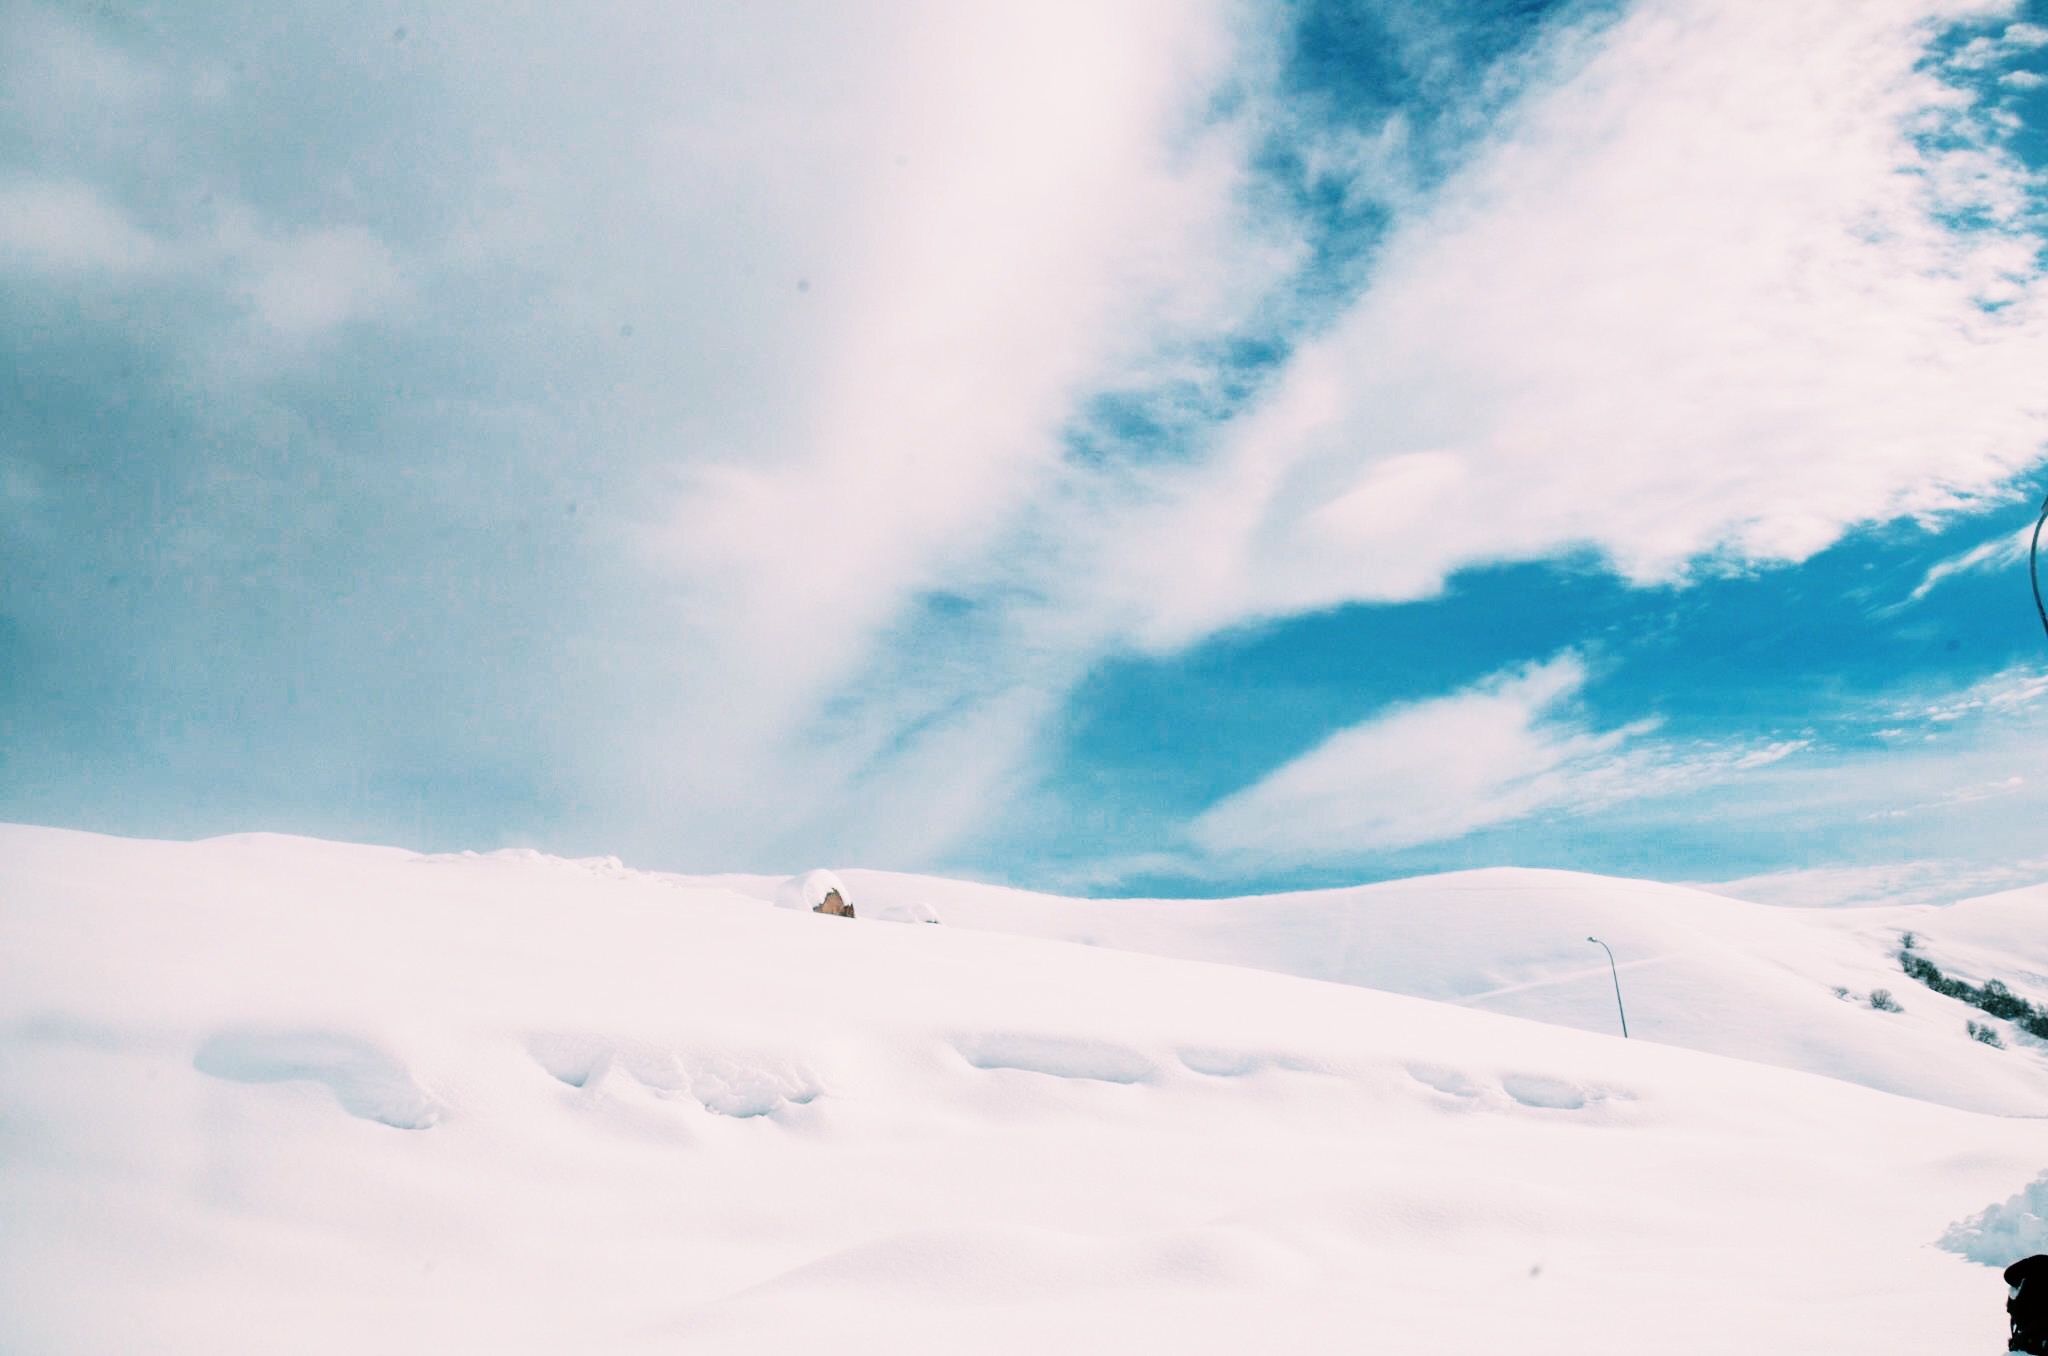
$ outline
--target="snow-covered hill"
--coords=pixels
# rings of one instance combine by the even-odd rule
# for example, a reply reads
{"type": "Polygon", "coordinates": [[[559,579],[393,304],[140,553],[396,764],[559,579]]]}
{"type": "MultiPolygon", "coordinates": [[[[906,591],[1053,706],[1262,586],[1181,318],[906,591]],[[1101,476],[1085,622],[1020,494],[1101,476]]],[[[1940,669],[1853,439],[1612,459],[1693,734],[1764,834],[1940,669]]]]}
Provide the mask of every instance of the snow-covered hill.
{"type": "Polygon", "coordinates": [[[0,1349],[12,1352],[1034,1352],[1994,1352],[2004,1345],[1999,1276],[1955,1251],[2030,1246],[2041,1226],[2024,1189],[2048,1167],[2041,1046],[1981,1047],[1888,957],[1901,927],[1971,979],[2040,977],[2039,892],[1908,914],[1809,917],[1637,882],[1501,871],[1273,900],[1171,904],[1056,902],[973,886],[843,871],[861,919],[775,910],[746,877],[710,883],[522,853],[443,857],[259,835],[175,845],[0,827],[0,1349]],[[1591,931],[1617,949],[1634,1040],[1608,1034],[1613,993],[1591,931]],[[1832,995],[1889,985],[1907,1011],[1882,1014],[1832,995]],[[943,927],[877,922],[922,903],[943,927]]]}
{"type": "MultiPolygon", "coordinates": [[[[1942,907],[1835,910],[1764,906],[1684,887],[1551,870],[1492,869],[1310,893],[1217,901],[1087,901],[893,873],[846,871],[861,900],[885,914],[922,902],[954,925],[1260,969],[1406,994],[1602,1033],[1618,1033],[1623,1011],[1632,1037],[1823,1074],[1959,1107],[2018,1115],[2048,1115],[2048,1062],[1997,1051],[1970,1039],[1968,1022],[1992,1024],[2011,1042],[2042,1054],[2044,1046],[1965,1003],[1918,988],[1902,973],[1897,959],[1902,933],[1949,971],[1977,981],[1995,977],[2048,1003],[2048,885],[1942,907]],[[1889,989],[1904,1011],[1874,1011],[1867,997],[1889,989]],[[1588,938],[1599,937],[1616,955],[1622,1005],[1605,951],[1588,938]]],[[[736,888],[758,895],[772,882],[729,876],[736,888]]]]}

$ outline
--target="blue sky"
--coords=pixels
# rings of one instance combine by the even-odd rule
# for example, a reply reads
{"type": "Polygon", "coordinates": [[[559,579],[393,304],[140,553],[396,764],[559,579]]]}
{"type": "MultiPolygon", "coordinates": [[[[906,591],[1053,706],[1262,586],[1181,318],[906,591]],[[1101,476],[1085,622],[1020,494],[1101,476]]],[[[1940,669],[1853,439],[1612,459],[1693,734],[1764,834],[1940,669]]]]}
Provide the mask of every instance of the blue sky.
{"type": "Polygon", "coordinates": [[[263,828],[437,849],[525,845],[690,871],[874,864],[1095,893],[1224,894],[1495,864],[1555,866],[1703,882],[1797,903],[1947,897],[2048,877],[2048,652],[2027,591],[2023,540],[2048,479],[2047,12],[2040,4],[1865,0],[1805,4],[1126,0],[1111,6],[873,4],[513,6],[4,5],[0,23],[0,818],[174,838],[263,828]]]}

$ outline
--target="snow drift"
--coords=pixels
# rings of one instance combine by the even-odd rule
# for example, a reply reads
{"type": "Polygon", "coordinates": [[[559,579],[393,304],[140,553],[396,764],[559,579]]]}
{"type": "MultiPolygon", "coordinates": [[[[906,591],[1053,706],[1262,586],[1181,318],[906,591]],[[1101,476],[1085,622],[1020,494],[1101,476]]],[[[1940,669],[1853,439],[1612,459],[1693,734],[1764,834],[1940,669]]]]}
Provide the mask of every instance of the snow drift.
{"type": "MultiPolygon", "coordinates": [[[[1944,1043],[1939,1075],[1901,1015],[1859,1011],[1806,1055],[1848,1050],[1911,1098],[1830,1075],[1586,1031],[1452,1002],[1278,971],[1313,940],[1286,930],[1287,909],[1337,909],[1333,898],[1270,902],[1240,917],[1207,905],[1101,906],[1092,928],[1139,918],[1162,955],[977,929],[1060,912],[986,887],[918,882],[920,899],[971,926],[894,927],[767,908],[777,880],[714,884],[526,853],[440,856],[259,835],[172,845],[0,827],[0,1349],[40,1352],[351,1353],[391,1346],[489,1352],[1082,1351],[1906,1352],[1997,1350],[2004,1334],[1998,1273],[1934,1244],[2044,1169],[2040,1121],[1985,1110],[2040,1095],[2041,1050],[1944,1043]]],[[[1486,983],[1529,966],[1530,918],[1415,883],[1412,910],[1442,909],[1438,969],[1486,983]]],[[[1736,923],[1693,964],[1745,976],[1752,929],[1799,978],[1854,962],[1883,973],[1883,929],[1787,933],[1731,904],[1736,923]]],[[[1603,926],[1660,928],[1656,887],[1608,882],[1603,926]]],[[[1704,1039],[1715,1020],[1703,1010],[1664,1034],[1704,1039]]],[[[869,908],[875,882],[844,872],[869,908]]]]}

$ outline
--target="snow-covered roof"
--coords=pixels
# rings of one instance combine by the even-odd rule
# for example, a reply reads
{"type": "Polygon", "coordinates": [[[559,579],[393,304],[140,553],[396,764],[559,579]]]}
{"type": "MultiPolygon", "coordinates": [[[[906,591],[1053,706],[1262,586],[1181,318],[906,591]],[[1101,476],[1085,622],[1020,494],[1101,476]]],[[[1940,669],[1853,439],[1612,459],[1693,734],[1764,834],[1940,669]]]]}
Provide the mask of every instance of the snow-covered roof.
{"type": "Polygon", "coordinates": [[[830,893],[837,891],[842,901],[849,905],[854,904],[853,896],[835,873],[825,869],[815,869],[788,878],[777,890],[774,902],[777,907],[795,910],[815,911],[830,893]]]}

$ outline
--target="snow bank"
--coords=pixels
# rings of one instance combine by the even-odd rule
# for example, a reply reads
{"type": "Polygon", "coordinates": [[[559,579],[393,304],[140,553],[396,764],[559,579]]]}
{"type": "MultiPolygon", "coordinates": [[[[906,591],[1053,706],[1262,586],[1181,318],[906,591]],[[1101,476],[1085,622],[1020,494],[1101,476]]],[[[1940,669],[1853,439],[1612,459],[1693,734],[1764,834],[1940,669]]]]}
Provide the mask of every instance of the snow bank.
{"type": "Polygon", "coordinates": [[[1903,1095],[1998,1114],[2048,1116],[2048,1066],[2040,1044],[2009,1029],[2007,1052],[1972,1042],[1967,1025],[1985,1014],[1920,987],[1902,972],[1897,955],[1901,931],[1916,930],[1921,950],[1977,983],[1995,976],[2048,1007],[2048,888],[1953,905],[1869,910],[1807,909],[1758,905],[1691,888],[1552,870],[1489,869],[1302,894],[1211,901],[1077,900],[885,872],[849,871],[867,906],[936,899],[951,925],[1184,959],[1251,966],[1305,978],[1389,991],[1606,1034],[1620,1034],[1614,978],[1594,934],[1613,947],[1631,1037],[1812,1072],[1903,1095]],[[1905,1010],[1890,1014],[1868,1006],[1876,989],[1889,989],[1905,1010]]]}
{"type": "Polygon", "coordinates": [[[1978,1263],[2003,1268],[2014,1260],[2048,1251],[2048,1171],[2006,1201],[1991,1206],[1950,1228],[1940,1240],[1940,1246],[1978,1263]]]}
{"type": "MultiPolygon", "coordinates": [[[[1533,1356],[1674,1350],[1705,1352],[1780,1350],[1871,1355],[1999,1349],[2004,1291],[1997,1273],[1927,1244],[2041,1170],[2040,1124],[1893,1096],[1834,1079],[1231,963],[1218,930],[1196,930],[1216,956],[1197,961],[954,927],[851,927],[764,907],[740,878],[715,885],[528,854],[444,857],[263,836],[166,845],[0,825],[0,1351],[70,1356],[115,1352],[355,1356],[392,1345],[498,1354],[849,1351],[957,1353],[1511,1350],[1533,1356]]],[[[1476,913],[1442,934],[1460,972],[1513,973],[1525,921],[1503,911],[1489,939],[1476,913]]],[[[1263,962],[1311,945],[1282,912],[1234,920],[1243,954],[1263,962]]],[[[1021,901],[937,882],[917,894],[948,914],[1021,901]]],[[[2037,1052],[1981,1052],[2024,1068],[2037,1052]]]]}

